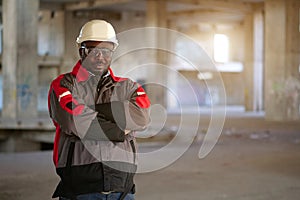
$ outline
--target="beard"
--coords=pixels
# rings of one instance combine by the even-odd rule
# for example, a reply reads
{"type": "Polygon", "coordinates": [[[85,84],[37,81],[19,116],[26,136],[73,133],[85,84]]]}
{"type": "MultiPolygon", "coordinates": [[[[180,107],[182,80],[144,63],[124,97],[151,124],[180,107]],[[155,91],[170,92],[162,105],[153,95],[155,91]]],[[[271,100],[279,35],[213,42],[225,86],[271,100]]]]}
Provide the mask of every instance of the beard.
{"type": "Polygon", "coordinates": [[[100,76],[101,76],[107,73],[109,65],[105,64],[99,64],[95,65],[89,69],[88,70],[95,75],[100,76]]]}
{"type": "Polygon", "coordinates": [[[85,68],[91,73],[97,76],[101,76],[105,75],[108,71],[108,69],[110,65],[110,63],[106,62],[99,61],[97,62],[88,62],[86,59],[82,64],[83,67],[85,68]]]}

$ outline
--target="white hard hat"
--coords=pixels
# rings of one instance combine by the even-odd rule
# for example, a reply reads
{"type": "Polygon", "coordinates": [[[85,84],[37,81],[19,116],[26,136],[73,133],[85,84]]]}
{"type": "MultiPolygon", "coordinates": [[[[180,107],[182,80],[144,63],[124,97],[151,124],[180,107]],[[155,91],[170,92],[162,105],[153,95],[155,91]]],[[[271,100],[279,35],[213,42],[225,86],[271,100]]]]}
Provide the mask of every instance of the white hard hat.
{"type": "Polygon", "coordinates": [[[80,31],[79,35],[76,40],[76,44],[77,43],[79,47],[81,43],[85,41],[105,41],[114,43],[114,47],[115,49],[118,45],[118,40],[117,40],[115,31],[112,25],[109,23],[103,20],[92,20],[83,25],[80,31]]]}

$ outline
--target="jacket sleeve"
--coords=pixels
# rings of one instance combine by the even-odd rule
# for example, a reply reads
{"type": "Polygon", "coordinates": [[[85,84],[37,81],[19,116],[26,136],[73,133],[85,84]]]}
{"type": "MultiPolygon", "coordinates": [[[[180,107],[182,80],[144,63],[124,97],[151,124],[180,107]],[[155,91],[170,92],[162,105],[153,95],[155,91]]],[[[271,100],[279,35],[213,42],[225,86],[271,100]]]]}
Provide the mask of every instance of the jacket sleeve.
{"type": "Polygon", "coordinates": [[[124,107],[126,118],[126,130],[142,130],[146,128],[150,122],[149,107],[150,109],[150,101],[143,87],[136,83],[134,83],[133,87],[133,91],[130,96],[129,100],[124,102],[124,107]]]}
{"type": "Polygon", "coordinates": [[[104,140],[119,141],[124,140],[124,132],[114,123],[104,120],[99,116],[97,112],[85,105],[84,101],[77,96],[75,88],[73,84],[74,83],[70,83],[71,79],[66,78],[62,75],[52,82],[50,87],[48,100],[49,112],[50,116],[59,126],[62,131],[67,134],[71,135],[75,135],[82,139],[104,140]]]}
{"type": "MultiPolygon", "coordinates": [[[[114,100],[110,103],[96,104],[95,109],[102,117],[110,121],[114,122],[123,130],[142,130],[146,128],[150,121],[149,113],[150,101],[146,93],[143,88],[136,83],[134,83],[131,88],[127,88],[128,90],[128,98],[121,101],[114,100]]],[[[116,98],[111,98],[114,99],[116,98]]]]}

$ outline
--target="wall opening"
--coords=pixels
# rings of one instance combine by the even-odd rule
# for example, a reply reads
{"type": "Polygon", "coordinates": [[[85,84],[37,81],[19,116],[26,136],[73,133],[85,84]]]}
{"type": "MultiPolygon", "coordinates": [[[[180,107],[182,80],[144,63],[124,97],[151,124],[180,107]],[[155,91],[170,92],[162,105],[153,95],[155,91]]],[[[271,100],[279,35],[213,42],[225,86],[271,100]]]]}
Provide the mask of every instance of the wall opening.
{"type": "Polygon", "coordinates": [[[228,36],[227,36],[223,34],[215,34],[214,37],[214,61],[218,63],[225,63],[229,61],[229,40],[228,36]]]}

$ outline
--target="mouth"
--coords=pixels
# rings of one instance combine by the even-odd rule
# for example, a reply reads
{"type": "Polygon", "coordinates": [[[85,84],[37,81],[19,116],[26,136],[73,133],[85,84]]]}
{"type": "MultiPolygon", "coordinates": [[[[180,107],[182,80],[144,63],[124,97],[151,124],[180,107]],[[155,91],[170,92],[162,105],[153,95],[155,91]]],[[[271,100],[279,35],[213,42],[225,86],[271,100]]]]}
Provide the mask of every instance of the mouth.
{"type": "Polygon", "coordinates": [[[95,68],[99,70],[104,68],[105,66],[105,64],[103,63],[97,63],[95,66],[95,68]]]}

